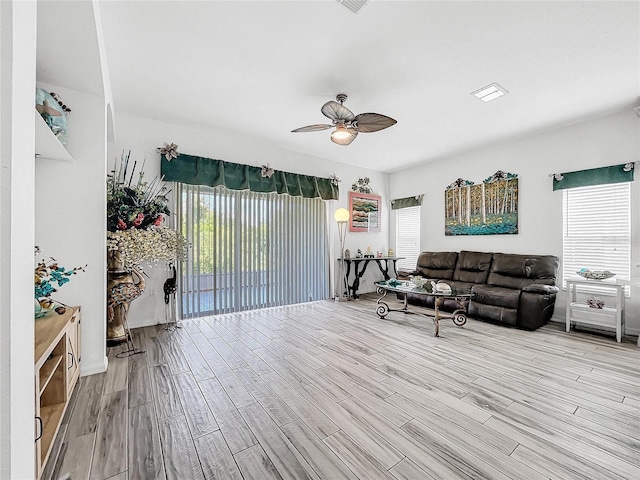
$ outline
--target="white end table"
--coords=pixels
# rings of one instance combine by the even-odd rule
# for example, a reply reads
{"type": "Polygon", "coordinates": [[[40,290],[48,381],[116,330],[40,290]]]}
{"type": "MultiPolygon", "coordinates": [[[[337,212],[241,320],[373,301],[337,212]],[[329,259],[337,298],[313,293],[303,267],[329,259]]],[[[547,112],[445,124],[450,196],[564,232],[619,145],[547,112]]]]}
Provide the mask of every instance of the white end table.
{"type": "Polygon", "coordinates": [[[566,326],[566,332],[570,331],[572,322],[588,325],[601,326],[615,328],[617,342],[621,342],[621,340],[624,335],[624,319],[625,301],[624,290],[625,286],[630,285],[629,281],[616,279],[598,280],[590,280],[579,277],[567,279],[566,326]],[[586,303],[577,301],[576,289],[578,285],[587,285],[610,289],[615,292],[615,306],[607,305],[600,309],[596,308],[592,308],[586,303]]]}

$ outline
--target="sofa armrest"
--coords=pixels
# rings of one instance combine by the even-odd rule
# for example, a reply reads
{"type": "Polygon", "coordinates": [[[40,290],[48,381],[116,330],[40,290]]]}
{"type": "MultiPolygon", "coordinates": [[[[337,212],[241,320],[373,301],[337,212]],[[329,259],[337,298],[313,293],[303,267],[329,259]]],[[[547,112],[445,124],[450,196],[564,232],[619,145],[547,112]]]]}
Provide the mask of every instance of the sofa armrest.
{"type": "Polygon", "coordinates": [[[400,279],[408,279],[410,276],[419,274],[415,271],[414,271],[402,270],[402,269],[397,271],[397,278],[400,279]]]}
{"type": "Polygon", "coordinates": [[[559,289],[556,285],[536,284],[532,284],[527,286],[522,289],[523,292],[527,292],[545,294],[553,294],[558,293],[559,289]]]}

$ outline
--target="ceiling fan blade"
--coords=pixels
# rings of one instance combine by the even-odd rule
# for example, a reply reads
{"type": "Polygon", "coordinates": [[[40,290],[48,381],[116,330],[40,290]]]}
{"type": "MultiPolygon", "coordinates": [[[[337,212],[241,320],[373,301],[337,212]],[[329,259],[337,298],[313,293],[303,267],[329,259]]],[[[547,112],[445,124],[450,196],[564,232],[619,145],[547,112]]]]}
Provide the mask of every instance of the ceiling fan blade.
{"type": "Polygon", "coordinates": [[[339,103],[334,101],[330,101],[321,106],[321,112],[328,118],[332,120],[346,120],[350,121],[355,118],[354,114],[348,109],[339,103]]]}
{"type": "Polygon", "coordinates": [[[308,132],[319,131],[329,129],[333,127],[332,125],[324,124],[314,124],[316,125],[311,125],[303,127],[302,127],[292,130],[292,132],[308,132]]]}
{"type": "Polygon", "coordinates": [[[345,146],[348,145],[353,142],[358,134],[358,132],[352,129],[349,129],[349,136],[345,138],[336,138],[332,134],[331,139],[334,143],[345,146]]]}
{"type": "Polygon", "coordinates": [[[369,133],[381,130],[391,126],[398,122],[394,119],[387,116],[375,113],[364,113],[356,116],[353,122],[357,131],[363,133],[369,133]]]}

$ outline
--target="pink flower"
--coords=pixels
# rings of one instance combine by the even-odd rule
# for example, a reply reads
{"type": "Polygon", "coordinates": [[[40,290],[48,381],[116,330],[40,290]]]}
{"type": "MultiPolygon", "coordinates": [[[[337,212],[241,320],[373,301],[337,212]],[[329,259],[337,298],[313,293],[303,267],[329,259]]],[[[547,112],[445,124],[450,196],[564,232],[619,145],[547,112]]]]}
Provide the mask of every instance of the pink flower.
{"type": "Polygon", "coordinates": [[[140,226],[142,222],[143,219],[139,216],[133,221],[133,225],[136,226],[140,226]]]}
{"type": "Polygon", "coordinates": [[[118,219],[117,228],[121,230],[125,230],[127,227],[126,223],[121,219],[118,219]]]}
{"type": "Polygon", "coordinates": [[[160,226],[162,222],[163,218],[162,215],[159,215],[154,221],[154,226],[160,226]]]}
{"type": "Polygon", "coordinates": [[[141,211],[137,216],[136,218],[142,220],[143,220],[145,216],[144,215],[141,211]]]}

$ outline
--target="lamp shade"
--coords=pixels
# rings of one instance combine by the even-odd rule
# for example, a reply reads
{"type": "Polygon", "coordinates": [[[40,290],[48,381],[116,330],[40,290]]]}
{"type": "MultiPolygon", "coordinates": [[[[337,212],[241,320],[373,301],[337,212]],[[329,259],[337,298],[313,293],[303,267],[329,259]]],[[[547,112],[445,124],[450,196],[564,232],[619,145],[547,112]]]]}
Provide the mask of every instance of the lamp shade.
{"type": "Polygon", "coordinates": [[[339,208],[335,211],[334,216],[335,220],[339,223],[348,221],[350,217],[350,215],[349,211],[345,208],[339,208]]]}
{"type": "Polygon", "coordinates": [[[338,125],[333,133],[332,131],[331,137],[335,140],[345,140],[351,137],[351,133],[349,132],[347,128],[342,125],[338,125]]]}

